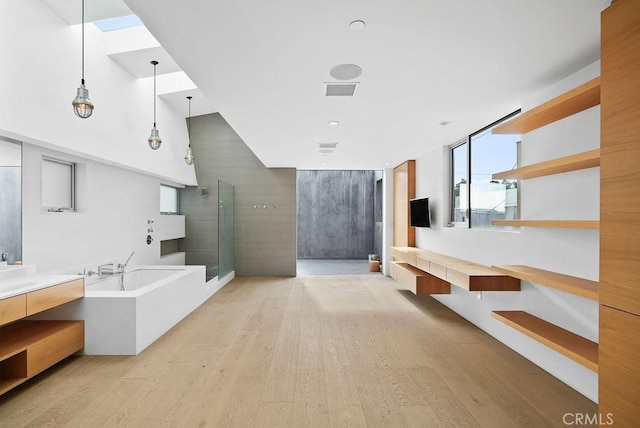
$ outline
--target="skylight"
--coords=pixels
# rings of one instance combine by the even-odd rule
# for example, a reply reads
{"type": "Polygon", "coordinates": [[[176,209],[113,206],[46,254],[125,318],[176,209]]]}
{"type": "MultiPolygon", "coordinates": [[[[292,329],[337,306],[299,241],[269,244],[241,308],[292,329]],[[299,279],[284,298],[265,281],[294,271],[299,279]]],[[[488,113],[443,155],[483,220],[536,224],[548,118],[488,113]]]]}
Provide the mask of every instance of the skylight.
{"type": "Polygon", "coordinates": [[[96,21],[93,23],[103,32],[118,30],[135,27],[143,25],[142,21],[135,15],[124,16],[96,21]]]}

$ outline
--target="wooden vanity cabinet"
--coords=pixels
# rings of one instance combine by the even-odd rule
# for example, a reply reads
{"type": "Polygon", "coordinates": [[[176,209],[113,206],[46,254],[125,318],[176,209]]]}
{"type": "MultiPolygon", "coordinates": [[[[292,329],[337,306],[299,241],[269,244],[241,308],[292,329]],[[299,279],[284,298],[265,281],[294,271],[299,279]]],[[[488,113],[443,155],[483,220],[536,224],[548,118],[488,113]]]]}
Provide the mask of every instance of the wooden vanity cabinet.
{"type": "Polygon", "coordinates": [[[80,320],[66,321],[27,320],[23,318],[80,298],[84,297],[84,283],[81,278],[0,300],[0,395],[1,395],[76,352],[84,348],[84,322],[80,320]]]}

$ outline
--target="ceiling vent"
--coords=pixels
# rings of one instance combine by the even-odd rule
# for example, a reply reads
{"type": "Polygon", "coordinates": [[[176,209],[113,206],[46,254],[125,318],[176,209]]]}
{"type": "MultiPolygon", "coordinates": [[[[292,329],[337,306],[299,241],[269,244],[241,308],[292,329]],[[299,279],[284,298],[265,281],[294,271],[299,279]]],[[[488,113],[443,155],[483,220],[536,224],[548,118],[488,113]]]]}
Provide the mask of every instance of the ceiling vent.
{"type": "Polygon", "coordinates": [[[358,82],[353,82],[351,83],[325,83],[325,94],[327,97],[332,96],[353,96],[356,90],[358,82]]]}
{"type": "Polygon", "coordinates": [[[336,148],[338,143],[319,143],[319,148],[322,149],[334,149],[336,148]]]}

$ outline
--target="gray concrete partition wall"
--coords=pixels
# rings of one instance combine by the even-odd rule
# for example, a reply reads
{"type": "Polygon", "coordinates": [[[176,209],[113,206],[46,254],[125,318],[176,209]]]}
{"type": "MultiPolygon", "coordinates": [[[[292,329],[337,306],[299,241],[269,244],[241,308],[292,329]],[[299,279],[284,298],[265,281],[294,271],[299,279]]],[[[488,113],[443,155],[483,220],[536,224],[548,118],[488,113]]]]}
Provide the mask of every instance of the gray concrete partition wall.
{"type": "Polygon", "coordinates": [[[218,224],[217,181],[222,180],[234,186],[234,239],[235,271],[237,276],[296,276],[296,172],[294,168],[266,168],[219,113],[191,118],[191,143],[195,158],[195,164],[198,187],[182,189],[180,193],[180,212],[185,215],[186,236],[179,246],[185,253],[187,264],[207,264],[212,260],[218,260],[218,224]]]}
{"type": "Polygon", "coordinates": [[[297,179],[298,195],[298,259],[366,259],[370,253],[374,253],[374,231],[375,171],[317,171],[298,171],[297,179]]]}

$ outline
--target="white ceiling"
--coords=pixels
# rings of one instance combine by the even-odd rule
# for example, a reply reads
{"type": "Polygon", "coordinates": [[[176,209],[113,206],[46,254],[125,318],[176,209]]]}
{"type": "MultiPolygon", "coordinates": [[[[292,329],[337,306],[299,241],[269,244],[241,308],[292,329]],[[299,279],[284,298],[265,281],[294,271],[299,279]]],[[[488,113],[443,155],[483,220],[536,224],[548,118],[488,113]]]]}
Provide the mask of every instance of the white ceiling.
{"type": "Polygon", "coordinates": [[[156,74],[164,74],[178,72],[182,70],[161,46],[132,51],[115,53],[109,54],[109,57],[131,73],[136,78],[153,77],[153,66],[151,63],[152,60],[158,61],[156,74]]]}
{"type": "MultiPolygon", "coordinates": [[[[161,45],[257,155],[268,167],[291,167],[315,169],[382,169],[425,154],[432,148],[450,144],[520,107],[520,101],[599,58],[600,13],[611,0],[399,0],[394,2],[379,0],[268,1],[172,0],[125,0],[161,45]],[[363,70],[355,96],[326,98],[323,93],[325,83],[335,81],[328,73],[333,66],[346,63],[359,65],[363,70]],[[334,153],[324,156],[318,152],[318,143],[340,143],[334,153]],[[361,31],[349,30],[350,21],[363,20],[367,26],[361,31]],[[340,120],[339,126],[328,126],[330,120],[340,120]],[[443,120],[452,122],[447,126],[438,125],[443,120]]],[[[123,0],[102,0],[119,4],[123,0]]]]}

